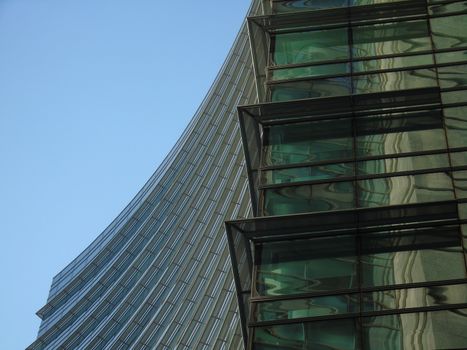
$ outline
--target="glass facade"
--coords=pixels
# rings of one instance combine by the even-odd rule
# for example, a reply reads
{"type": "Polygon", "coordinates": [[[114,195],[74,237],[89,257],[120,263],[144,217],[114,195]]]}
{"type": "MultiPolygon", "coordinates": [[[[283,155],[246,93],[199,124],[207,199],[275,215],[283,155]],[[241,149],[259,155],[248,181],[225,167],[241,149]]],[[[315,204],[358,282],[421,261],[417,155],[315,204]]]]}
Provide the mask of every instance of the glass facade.
{"type": "Polygon", "coordinates": [[[392,349],[467,349],[467,273],[466,255],[467,193],[467,3],[463,1],[293,1],[263,0],[263,15],[248,18],[260,103],[238,108],[256,219],[227,222],[227,229],[242,321],[246,349],[392,349]]]}

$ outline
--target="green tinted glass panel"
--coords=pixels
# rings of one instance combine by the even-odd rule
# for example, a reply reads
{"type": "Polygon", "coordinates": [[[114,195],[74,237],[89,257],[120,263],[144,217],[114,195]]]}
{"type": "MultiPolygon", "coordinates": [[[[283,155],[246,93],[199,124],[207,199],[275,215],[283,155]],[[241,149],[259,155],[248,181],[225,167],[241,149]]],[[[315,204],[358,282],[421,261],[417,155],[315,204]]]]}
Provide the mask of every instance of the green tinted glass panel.
{"type": "Polygon", "coordinates": [[[358,94],[390,91],[397,90],[411,89],[429,87],[437,87],[436,75],[434,69],[421,69],[416,70],[393,72],[354,76],[353,79],[353,85],[354,93],[358,94]]]}
{"type": "Polygon", "coordinates": [[[348,182],[344,181],[334,183],[298,186],[267,189],[263,190],[264,196],[264,215],[284,215],[297,213],[314,212],[355,208],[354,191],[354,187],[353,182],[348,182]]]}
{"type": "MultiPolygon", "coordinates": [[[[453,108],[444,108],[445,121],[448,138],[449,148],[462,147],[467,147],[467,107],[457,107],[453,108]]],[[[463,91],[458,91],[457,94],[463,94],[467,95],[467,92],[463,91]]]]}
{"type": "Polygon", "coordinates": [[[319,65],[304,67],[297,67],[289,68],[275,69],[271,71],[271,76],[273,81],[279,80],[296,79],[298,78],[315,77],[330,75],[338,75],[345,74],[350,72],[350,64],[346,63],[340,64],[319,65]]]}
{"type": "Polygon", "coordinates": [[[433,38],[434,43],[436,48],[441,49],[467,47],[467,26],[464,24],[467,23],[467,15],[464,15],[441,17],[430,19],[433,38]]]}
{"type": "Polygon", "coordinates": [[[450,154],[451,158],[452,166],[455,167],[459,166],[463,166],[467,165],[467,152],[453,152],[450,154]]]}
{"type": "Polygon", "coordinates": [[[457,2],[446,4],[442,4],[429,6],[429,13],[433,15],[445,15],[451,13],[459,12],[467,10],[467,2],[465,1],[460,1],[462,2],[457,2]]]}
{"type": "Polygon", "coordinates": [[[379,24],[367,26],[360,26],[353,28],[353,58],[376,56],[391,54],[422,51],[431,49],[431,42],[428,33],[428,26],[426,20],[414,21],[393,23],[379,24]]]}
{"type": "Polygon", "coordinates": [[[265,321],[302,318],[352,313],[359,311],[358,303],[359,303],[358,295],[352,295],[322,296],[312,298],[289,300],[283,300],[255,303],[255,321],[265,321]]]}
{"type": "Polygon", "coordinates": [[[305,11],[333,8],[345,7],[349,6],[349,0],[295,0],[289,1],[272,1],[272,7],[273,13],[283,13],[305,11]]]}
{"type": "Polygon", "coordinates": [[[354,167],[352,163],[341,163],[339,164],[330,164],[318,166],[293,168],[262,171],[262,180],[264,184],[274,184],[291,183],[305,181],[323,180],[345,176],[354,176],[354,167]]]}
{"type": "Polygon", "coordinates": [[[438,68],[438,74],[441,88],[452,88],[467,87],[467,65],[455,65],[457,66],[442,67],[438,68]]]}
{"type": "Polygon", "coordinates": [[[256,293],[264,296],[297,294],[318,291],[329,291],[356,287],[357,280],[356,278],[355,237],[350,236],[336,237],[284,242],[266,243],[255,249],[258,253],[256,264],[256,293]]]}
{"type": "Polygon", "coordinates": [[[467,334],[464,329],[467,329],[467,309],[461,309],[459,310],[447,310],[419,313],[413,313],[362,318],[363,344],[363,349],[368,350],[376,349],[381,350],[438,349],[467,349],[467,334]]]}
{"type": "Polygon", "coordinates": [[[443,127],[442,117],[439,111],[427,111],[427,112],[412,114],[384,115],[366,118],[358,118],[356,126],[357,130],[356,145],[356,149],[357,157],[397,154],[412,152],[446,149],[446,144],[445,135],[443,127]]]}
{"type": "Polygon", "coordinates": [[[408,171],[415,170],[419,170],[437,168],[450,167],[448,154],[432,154],[428,155],[410,157],[390,158],[384,159],[364,161],[357,163],[357,174],[365,175],[376,174],[383,174],[387,173],[408,171]]]}
{"type": "Polygon", "coordinates": [[[320,321],[319,322],[303,323],[283,325],[277,325],[255,328],[254,332],[253,349],[277,349],[286,350],[311,349],[324,350],[328,349],[337,350],[354,350],[358,349],[358,336],[356,326],[356,321],[352,319],[346,319],[344,320],[320,321]]]}
{"type": "Polygon", "coordinates": [[[381,311],[395,309],[399,309],[434,306],[467,303],[467,284],[458,284],[456,285],[446,285],[417,288],[402,289],[381,291],[369,293],[364,293],[362,296],[364,311],[381,311]]]}
{"type": "Polygon", "coordinates": [[[454,186],[455,190],[456,198],[460,198],[464,199],[467,198],[467,171],[454,171],[453,174],[454,186]]]}
{"type": "Polygon", "coordinates": [[[347,95],[351,95],[351,81],[350,77],[335,77],[337,78],[318,79],[310,81],[299,81],[276,84],[271,84],[269,87],[272,102],[276,102],[301,99],[312,98],[336,96],[347,95]]]}
{"type": "Polygon", "coordinates": [[[436,230],[400,234],[390,233],[368,235],[362,238],[361,255],[361,275],[362,286],[369,287],[436,281],[452,279],[461,279],[466,277],[465,265],[458,228],[444,228],[436,230]]]}
{"type": "Polygon", "coordinates": [[[349,58],[348,37],[348,33],[347,28],[312,31],[281,34],[276,34],[271,39],[271,46],[273,50],[273,57],[274,63],[278,65],[325,61],[329,60],[344,59],[349,58]]]}
{"type": "Polygon", "coordinates": [[[467,101],[467,93],[464,89],[460,91],[456,91],[446,92],[441,93],[441,97],[442,101],[445,104],[458,103],[466,103],[467,101]]]}
{"type": "Polygon", "coordinates": [[[434,64],[433,55],[408,56],[397,57],[381,59],[373,60],[368,60],[353,62],[353,72],[357,73],[375,70],[380,70],[412,67],[413,66],[429,65],[434,64]]]}
{"type": "Polygon", "coordinates": [[[444,173],[434,173],[430,174],[424,174],[405,176],[400,176],[363,180],[357,181],[358,201],[360,207],[370,207],[405,204],[437,201],[450,200],[454,198],[452,182],[449,176],[444,173]]]}
{"type": "Polygon", "coordinates": [[[348,159],[352,157],[352,128],[350,119],[337,119],[324,121],[294,124],[289,124],[272,126],[264,129],[263,144],[263,165],[278,165],[321,161],[339,159],[348,159]]]}
{"type": "Polygon", "coordinates": [[[467,61],[467,50],[462,50],[460,51],[453,51],[436,54],[436,60],[438,64],[449,63],[465,61],[467,61]]]}

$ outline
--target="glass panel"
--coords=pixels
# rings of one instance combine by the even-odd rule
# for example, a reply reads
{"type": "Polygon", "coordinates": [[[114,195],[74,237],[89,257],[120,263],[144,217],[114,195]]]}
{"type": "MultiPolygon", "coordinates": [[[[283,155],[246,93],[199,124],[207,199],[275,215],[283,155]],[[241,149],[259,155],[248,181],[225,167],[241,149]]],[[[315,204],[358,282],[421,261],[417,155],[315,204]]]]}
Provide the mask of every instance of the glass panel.
{"type": "Polygon", "coordinates": [[[397,154],[412,152],[446,149],[446,145],[445,136],[442,119],[440,112],[435,110],[420,113],[372,116],[368,118],[356,118],[356,125],[357,132],[356,143],[356,148],[357,157],[397,154]]]}
{"type": "Polygon", "coordinates": [[[461,309],[459,310],[446,310],[430,312],[380,316],[362,318],[363,338],[363,349],[373,350],[374,349],[382,350],[435,349],[467,349],[467,336],[465,330],[467,327],[467,309],[461,309]]]}
{"type": "Polygon", "coordinates": [[[467,50],[463,50],[461,51],[453,51],[436,54],[436,60],[438,64],[448,63],[464,61],[467,61],[467,50]]]}
{"type": "Polygon", "coordinates": [[[261,296],[282,295],[287,295],[320,291],[330,291],[357,287],[356,274],[355,237],[348,236],[330,237],[308,240],[300,240],[285,242],[266,243],[256,246],[257,257],[256,268],[256,292],[261,296]]]}
{"type": "Polygon", "coordinates": [[[459,166],[463,166],[467,165],[467,152],[454,152],[450,154],[451,158],[452,166],[455,167],[459,166]]]}
{"type": "Polygon", "coordinates": [[[467,86],[467,65],[456,65],[458,66],[440,67],[438,68],[438,72],[440,84],[440,88],[454,88],[463,87],[467,86]]]}
{"type": "Polygon", "coordinates": [[[467,2],[463,1],[464,2],[456,2],[448,4],[444,4],[429,6],[429,13],[432,15],[443,15],[451,13],[464,11],[467,10],[467,2]]]}
{"type": "MultiPolygon", "coordinates": [[[[449,146],[450,148],[461,147],[467,147],[467,107],[457,107],[453,108],[444,108],[445,121],[448,139],[449,146]]],[[[467,92],[460,91],[456,94],[463,94],[467,95],[467,92]]]]}
{"type": "Polygon", "coordinates": [[[467,26],[464,24],[467,23],[467,15],[463,15],[453,16],[434,18],[430,19],[433,39],[436,49],[452,48],[463,47],[467,46],[467,26]]]}
{"type": "Polygon", "coordinates": [[[362,238],[361,277],[363,287],[381,286],[465,278],[466,272],[458,227],[427,231],[412,232],[406,233],[389,233],[368,235],[362,238]]]}
{"type": "Polygon", "coordinates": [[[457,103],[463,103],[467,102],[467,93],[464,89],[463,91],[459,91],[445,92],[441,93],[441,97],[442,101],[444,104],[457,103]]]}
{"type": "Polygon", "coordinates": [[[411,56],[406,56],[389,58],[374,60],[367,60],[363,61],[353,62],[353,70],[355,73],[376,70],[392,69],[401,68],[406,68],[414,66],[429,65],[434,64],[433,55],[429,55],[411,56]]]}
{"type": "Polygon", "coordinates": [[[356,76],[353,77],[353,85],[354,93],[358,94],[363,93],[370,93],[397,90],[411,89],[437,86],[436,75],[434,69],[419,69],[421,70],[416,70],[393,72],[375,74],[356,76]]]}
{"type": "Polygon", "coordinates": [[[351,319],[338,320],[282,325],[276,325],[265,327],[259,327],[254,329],[254,344],[253,349],[269,349],[292,350],[304,349],[323,350],[331,349],[334,350],[354,350],[358,349],[358,339],[355,320],[351,319]]]}
{"type": "Polygon", "coordinates": [[[431,49],[431,42],[428,35],[428,26],[426,20],[415,21],[392,23],[369,25],[371,26],[360,26],[353,28],[353,58],[363,57],[367,57],[383,55],[399,53],[414,52],[431,49]]]}
{"type": "Polygon", "coordinates": [[[353,156],[352,147],[353,143],[352,138],[352,127],[350,119],[337,119],[324,121],[292,124],[277,125],[264,128],[263,143],[263,161],[264,165],[278,165],[331,160],[338,159],[351,159],[353,156]]]}
{"type": "Polygon", "coordinates": [[[264,211],[264,215],[284,215],[297,213],[314,212],[355,208],[354,197],[354,187],[353,182],[337,182],[335,183],[298,186],[290,187],[276,188],[263,190],[265,199],[264,211]]]}
{"type": "Polygon", "coordinates": [[[339,28],[337,29],[321,30],[291,33],[281,34],[277,34],[271,37],[274,64],[280,65],[313,62],[342,59],[349,59],[348,32],[347,28],[339,28]]]}
{"type": "Polygon", "coordinates": [[[359,311],[358,304],[359,300],[357,294],[352,295],[348,295],[326,296],[302,299],[290,300],[283,300],[255,303],[255,311],[256,321],[266,321],[288,319],[292,319],[330,315],[354,313],[359,311]]]}
{"type": "Polygon", "coordinates": [[[332,8],[347,7],[350,0],[288,0],[286,1],[273,1],[273,13],[282,13],[303,11],[312,10],[316,10],[332,8]]]}
{"type": "Polygon", "coordinates": [[[427,169],[449,167],[449,159],[447,154],[433,154],[421,156],[409,157],[391,158],[365,161],[357,163],[357,174],[367,175],[374,174],[381,174],[406,171],[427,169]]]}
{"type": "Polygon", "coordinates": [[[451,177],[444,173],[433,173],[431,174],[424,174],[405,176],[401,176],[363,180],[357,181],[359,207],[370,207],[427,202],[449,200],[454,199],[451,177]]]}
{"type": "Polygon", "coordinates": [[[271,84],[269,87],[271,95],[271,100],[274,102],[311,98],[334,96],[349,95],[351,94],[351,81],[350,77],[335,77],[337,78],[319,79],[308,81],[299,81],[277,84],[271,84]]]}
{"type": "Polygon", "coordinates": [[[272,170],[262,171],[263,176],[262,180],[264,184],[274,184],[291,183],[303,181],[308,181],[321,180],[341,177],[344,176],[354,176],[354,165],[351,163],[341,163],[339,164],[330,164],[318,166],[308,167],[291,168],[272,170]]]}
{"type": "Polygon", "coordinates": [[[340,64],[318,65],[315,66],[287,68],[277,69],[272,70],[272,80],[276,81],[277,80],[294,79],[301,78],[322,76],[329,75],[339,75],[343,74],[350,73],[350,64],[346,63],[340,64]]]}
{"type": "Polygon", "coordinates": [[[467,284],[460,284],[458,285],[449,285],[435,286],[420,288],[400,289],[374,292],[370,293],[366,293],[362,294],[364,311],[381,311],[395,309],[400,309],[443,305],[467,303],[467,284]]]}
{"type": "Polygon", "coordinates": [[[457,198],[467,198],[467,171],[455,171],[457,172],[453,172],[453,176],[455,192],[457,198]]]}

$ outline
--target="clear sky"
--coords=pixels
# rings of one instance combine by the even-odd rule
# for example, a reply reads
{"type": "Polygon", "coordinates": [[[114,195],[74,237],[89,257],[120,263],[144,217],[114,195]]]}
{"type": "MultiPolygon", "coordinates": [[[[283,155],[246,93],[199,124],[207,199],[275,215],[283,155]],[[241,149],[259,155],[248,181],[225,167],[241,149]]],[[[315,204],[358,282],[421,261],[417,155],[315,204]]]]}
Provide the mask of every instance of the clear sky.
{"type": "Polygon", "coordinates": [[[39,319],[34,313],[45,303],[52,278],[86,247],[118,214],[144,184],[176,141],[206,94],[225,58],[246,13],[250,0],[223,1],[101,0],[0,0],[0,235],[2,250],[0,257],[1,284],[0,289],[0,350],[23,349],[34,340],[39,326],[39,319]]]}

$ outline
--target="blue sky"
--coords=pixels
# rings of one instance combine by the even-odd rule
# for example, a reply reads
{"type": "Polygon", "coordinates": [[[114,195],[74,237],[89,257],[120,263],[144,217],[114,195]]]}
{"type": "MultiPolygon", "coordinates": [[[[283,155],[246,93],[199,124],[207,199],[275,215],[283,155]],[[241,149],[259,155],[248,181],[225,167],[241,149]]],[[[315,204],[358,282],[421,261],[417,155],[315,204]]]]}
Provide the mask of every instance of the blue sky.
{"type": "Polygon", "coordinates": [[[0,322],[0,350],[23,349],[35,339],[40,320],[34,313],[45,303],[51,279],[89,244],[119,213],[143,185],[174,144],[206,94],[234,39],[249,5],[249,0],[224,1],[95,0],[0,0],[0,152],[2,164],[0,171],[0,238],[2,243],[0,300],[2,311],[0,322]]]}

